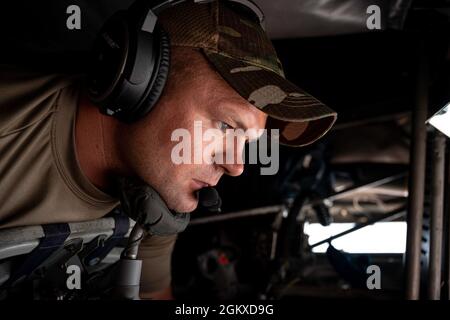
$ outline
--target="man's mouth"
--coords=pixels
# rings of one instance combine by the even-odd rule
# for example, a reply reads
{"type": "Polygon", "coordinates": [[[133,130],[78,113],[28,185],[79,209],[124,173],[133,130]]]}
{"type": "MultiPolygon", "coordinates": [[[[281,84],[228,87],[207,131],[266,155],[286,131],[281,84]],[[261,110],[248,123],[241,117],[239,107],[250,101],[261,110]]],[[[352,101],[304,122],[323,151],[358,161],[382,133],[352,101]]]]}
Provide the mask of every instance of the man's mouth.
{"type": "Polygon", "coordinates": [[[212,185],[208,183],[200,180],[194,179],[192,179],[197,190],[197,188],[199,189],[211,186],[212,185]]]}

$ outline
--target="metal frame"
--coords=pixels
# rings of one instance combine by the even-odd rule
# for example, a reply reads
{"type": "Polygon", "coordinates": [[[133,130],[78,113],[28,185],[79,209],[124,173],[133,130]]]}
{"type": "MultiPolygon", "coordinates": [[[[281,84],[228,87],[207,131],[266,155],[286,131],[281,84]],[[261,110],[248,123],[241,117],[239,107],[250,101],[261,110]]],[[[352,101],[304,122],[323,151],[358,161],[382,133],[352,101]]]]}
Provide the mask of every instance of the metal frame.
{"type": "MultiPolygon", "coordinates": [[[[17,227],[0,230],[0,260],[15,256],[29,253],[38,246],[40,239],[44,237],[44,233],[41,226],[28,226],[26,227],[17,227]]],[[[71,233],[65,242],[78,238],[82,238],[84,242],[88,242],[92,240],[100,234],[104,234],[108,236],[112,235],[115,225],[114,218],[108,218],[110,217],[96,220],[84,222],[68,223],[71,233]]],[[[135,222],[130,219],[130,227],[126,237],[128,237],[135,222]]]]}
{"type": "Polygon", "coordinates": [[[354,227],[337,234],[326,239],[320,241],[309,246],[310,249],[332,241],[333,240],[354,232],[370,225],[377,223],[377,222],[390,221],[396,220],[404,216],[406,212],[406,208],[403,208],[384,214],[379,217],[371,219],[364,223],[359,224],[354,227]]]}
{"type": "Polygon", "coordinates": [[[428,105],[428,67],[425,55],[425,48],[424,39],[420,37],[418,46],[419,62],[419,68],[416,83],[415,94],[415,105],[413,113],[413,123],[410,156],[410,171],[409,194],[409,200],[407,220],[407,241],[405,265],[406,272],[405,295],[406,299],[411,300],[418,300],[420,296],[420,274],[421,270],[420,265],[424,199],[425,181],[426,147],[426,125],[428,105]]]}
{"type": "Polygon", "coordinates": [[[443,244],[443,231],[444,225],[443,221],[444,207],[445,154],[445,149],[446,139],[444,135],[437,131],[434,133],[433,155],[432,160],[433,164],[432,181],[432,189],[431,218],[430,235],[431,239],[430,244],[430,258],[428,280],[428,298],[431,300],[439,300],[441,295],[441,278],[442,266],[443,244]]]}

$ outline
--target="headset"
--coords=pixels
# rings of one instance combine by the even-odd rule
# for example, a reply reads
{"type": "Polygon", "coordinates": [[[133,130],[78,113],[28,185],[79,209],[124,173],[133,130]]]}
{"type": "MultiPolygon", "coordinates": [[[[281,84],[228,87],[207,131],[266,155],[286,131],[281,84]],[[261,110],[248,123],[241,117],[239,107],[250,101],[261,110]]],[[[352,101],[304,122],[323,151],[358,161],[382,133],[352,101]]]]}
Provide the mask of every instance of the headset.
{"type": "MultiPolygon", "coordinates": [[[[114,14],[101,29],[94,43],[90,71],[88,78],[88,95],[92,102],[97,105],[102,113],[116,118],[125,123],[132,123],[142,118],[151,111],[160,97],[168,77],[170,64],[170,41],[168,35],[157,22],[158,16],[161,12],[182,2],[191,1],[198,3],[207,3],[214,0],[166,0],[156,4],[150,0],[137,0],[126,10],[122,10],[114,14]]],[[[122,208],[128,216],[135,218],[144,229],[153,235],[164,235],[173,234],[183,231],[189,222],[189,214],[171,211],[155,189],[141,181],[130,179],[119,179],[122,208]],[[141,214],[139,218],[135,217],[137,211],[141,214]]],[[[221,199],[214,187],[200,189],[199,196],[199,204],[210,211],[220,211],[221,199]]],[[[224,0],[255,15],[264,29],[264,16],[261,10],[250,0],[224,0]]]]}
{"type": "MultiPolygon", "coordinates": [[[[200,4],[209,2],[213,0],[166,0],[156,4],[150,0],[137,0],[126,10],[121,10],[113,15],[102,28],[94,43],[91,70],[88,80],[88,93],[90,98],[100,109],[102,113],[113,116],[124,122],[129,123],[139,120],[151,111],[160,97],[168,77],[170,62],[170,41],[168,35],[157,22],[159,14],[165,10],[187,1],[193,1],[200,4]]],[[[255,15],[264,29],[264,15],[257,5],[249,0],[224,0],[229,3],[242,6],[255,15]]]]}

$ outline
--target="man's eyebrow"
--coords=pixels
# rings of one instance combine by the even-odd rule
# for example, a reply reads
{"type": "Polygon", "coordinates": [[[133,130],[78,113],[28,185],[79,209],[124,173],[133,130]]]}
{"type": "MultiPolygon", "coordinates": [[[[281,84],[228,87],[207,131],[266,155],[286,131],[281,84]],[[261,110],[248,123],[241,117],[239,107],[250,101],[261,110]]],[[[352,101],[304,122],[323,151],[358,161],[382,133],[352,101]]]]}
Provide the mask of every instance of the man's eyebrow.
{"type": "MultiPolygon", "coordinates": [[[[246,132],[248,132],[249,129],[253,129],[254,128],[250,128],[243,123],[240,119],[241,118],[241,114],[237,111],[236,110],[231,108],[231,107],[225,107],[224,109],[226,108],[226,112],[225,110],[224,113],[227,113],[229,110],[231,114],[226,115],[238,126],[238,129],[241,129],[245,131],[246,132]]],[[[256,141],[260,138],[260,134],[259,136],[250,138],[251,137],[247,137],[246,141],[250,142],[256,141]]],[[[255,129],[259,129],[261,128],[257,128],[255,129]]]]}
{"type": "Polygon", "coordinates": [[[247,131],[249,129],[243,122],[236,118],[238,117],[234,116],[233,119],[233,121],[237,124],[238,128],[243,129],[245,131],[247,131]]]}
{"type": "Polygon", "coordinates": [[[242,118],[241,114],[237,111],[234,109],[226,105],[222,108],[227,110],[223,112],[227,112],[231,113],[230,117],[237,125],[237,126],[245,131],[249,129],[247,125],[241,120],[242,118]]]}

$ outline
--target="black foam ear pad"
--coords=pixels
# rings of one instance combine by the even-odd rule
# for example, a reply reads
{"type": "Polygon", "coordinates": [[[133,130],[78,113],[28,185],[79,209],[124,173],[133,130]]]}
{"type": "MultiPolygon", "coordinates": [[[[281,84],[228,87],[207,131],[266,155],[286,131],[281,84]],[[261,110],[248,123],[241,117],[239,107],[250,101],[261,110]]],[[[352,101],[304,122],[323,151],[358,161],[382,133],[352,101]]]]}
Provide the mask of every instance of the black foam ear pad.
{"type": "Polygon", "coordinates": [[[107,105],[114,101],[116,94],[116,87],[120,86],[123,79],[123,70],[127,60],[127,53],[129,50],[130,37],[128,24],[125,18],[126,11],[118,11],[103,25],[94,43],[91,54],[91,59],[89,67],[88,84],[89,96],[102,110],[103,105],[107,105]]]}
{"type": "Polygon", "coordinates": [[[170,60],[170,40],[168,35],[164,30],[160,29],[160,39],[159,44],[160,52],[158,61],[153,79],[149,82],[149,86],[148,86],[137,107],[133,116],[135,119],[139,119],[143,117],[150,112],[155,105],[162,94],[165,85],[169,74],[170,60]]]}

